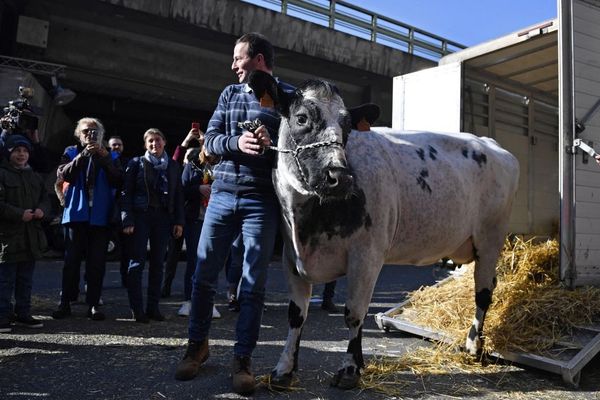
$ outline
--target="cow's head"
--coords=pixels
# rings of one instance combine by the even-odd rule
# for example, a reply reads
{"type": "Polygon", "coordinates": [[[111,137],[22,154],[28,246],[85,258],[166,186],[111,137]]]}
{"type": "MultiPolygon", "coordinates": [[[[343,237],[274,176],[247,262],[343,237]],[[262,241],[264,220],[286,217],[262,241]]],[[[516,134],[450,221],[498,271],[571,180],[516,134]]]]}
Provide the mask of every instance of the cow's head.
{"type": "Polygon", "coordinates": [[[262,98],[266,92],[271,98],[282,119],[280,126],[278,143],[279,153],[277,169],[286,168],[292,185],[299,193],[316,195],[324,202],[350,197],[354,189],[354,179],[347,162],[344,148],[351,128],[351,118],[336,87],[326,81],[312,80],[304,83],[293,93],[285,92],[279,88],[271,75],[257,71],[250,75],[249,83],[258,98],[262,98]]]}

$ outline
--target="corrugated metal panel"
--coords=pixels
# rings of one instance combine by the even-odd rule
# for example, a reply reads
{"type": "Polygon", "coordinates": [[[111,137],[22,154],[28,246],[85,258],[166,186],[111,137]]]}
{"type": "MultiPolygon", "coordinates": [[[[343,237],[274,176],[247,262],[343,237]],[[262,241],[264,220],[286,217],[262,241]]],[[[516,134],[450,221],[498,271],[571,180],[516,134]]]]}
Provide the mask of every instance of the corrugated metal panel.
{"type": "MultiPolygon", "coordinates": [[[[600,284],[600,227],[600,169],[594,161],[578,155],[575,164],[575,190],[576,212],[574,250],[575,254],[573,281],[574,285],[600,284]]],[[[573,25],[575,92],[575,115],[578,119],[585,115],[596,102],[600,96],[600,2],[582,1],[575,0],[573,6],[573,25]]],[[[597,148],[600,144],[600,112],[595,117],[586,123],[586,129],[578,137],[597,148]]]]}

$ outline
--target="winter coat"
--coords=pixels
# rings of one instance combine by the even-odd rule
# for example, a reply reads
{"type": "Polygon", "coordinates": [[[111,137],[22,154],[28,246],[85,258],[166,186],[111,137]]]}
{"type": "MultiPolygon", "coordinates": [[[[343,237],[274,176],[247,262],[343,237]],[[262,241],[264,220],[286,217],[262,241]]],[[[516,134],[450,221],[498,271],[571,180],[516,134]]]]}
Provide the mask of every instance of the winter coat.
{"type": "Polygon", "coordinates": [[[11,166],[8,160],[3,160],[0,166],[0,263],[31,261],[41,258],[42,254],[46,249],[47,245],[45,234],[42,228],[40,219],[35,219],[25,223],[22,219],[24,211],[28,209],[34,210],[40,208],[46,215],[49,210],[49,202],[42,178],[30,168],[20,169],[11,166]]]}
{"type": "MultiPolygon", "coordinates": [[[[143,157],[134,157],[129,163],[125,172],[125,176],[123,188],[120,201],[122,225],[125,227],[134,226],[134,211],[148,211],[152,186],[155,177],[155,173],[151,164],[146,161],[143,157]]],[[[181,181],[181,168],[179,164],[171,159],[169,159],[166,173],[168,184],[168,193],[166,201],[166,208],[172,225],[184,225],[184,199],[181,181]]]]}
{"type": "Polygon", "coordinates": [[[103,157],[96,155],[91,157],[78,146],[71,146],[66,148],[63,157],[63,162],[59,167],[57,173],[58,179],[68,183],[65,195],[65,206],[61,223],[66,224],[72,222],[87,222],[91,225],[98,226],[108,226],[115,215],[115,197],[117,188],[121,186],[123,178],[123,172],[118,157],[111,153],[103,157]]]}

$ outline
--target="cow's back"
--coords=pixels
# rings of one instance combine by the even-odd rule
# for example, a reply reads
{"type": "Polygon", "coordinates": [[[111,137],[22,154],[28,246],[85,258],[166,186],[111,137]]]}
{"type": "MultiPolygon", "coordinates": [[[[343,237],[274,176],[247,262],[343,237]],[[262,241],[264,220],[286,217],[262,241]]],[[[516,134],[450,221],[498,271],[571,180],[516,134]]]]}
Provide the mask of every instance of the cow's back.
{"type": "Polygon", "coordinates": [[[496,229],[507,221],[518,182],[519,169],[517,159],[499,146],[494,140],[463,133],[400,132],[385,128],[376,128],[369,132],[352,132],[346,148],[348,160],[354,171],[358,185],[364,192],[367,198],[367,210],[373,223],[367,234],[374,240],[378,240],[389,262],[420,264],[429,263],[449,254],[467,239],[481,229],[496,229]]]}

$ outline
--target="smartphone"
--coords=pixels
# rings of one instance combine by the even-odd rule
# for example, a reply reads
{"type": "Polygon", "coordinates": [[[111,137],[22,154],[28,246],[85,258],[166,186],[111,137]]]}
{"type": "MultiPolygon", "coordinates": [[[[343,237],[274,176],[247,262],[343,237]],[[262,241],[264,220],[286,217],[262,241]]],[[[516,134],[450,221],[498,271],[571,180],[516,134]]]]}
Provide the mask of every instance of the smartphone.
{"type": "Polygon", "coordinates": [[[97,142],[98,133],[97,130],[93,129],[89,131],[89,137],[90,142],[97,142]]]}
{"type": "Polygon", "coordinates": [[[191,127],[191,129],[199,130],[200,129],[200,125],[199,122],[192,122],[191,127]]]}

